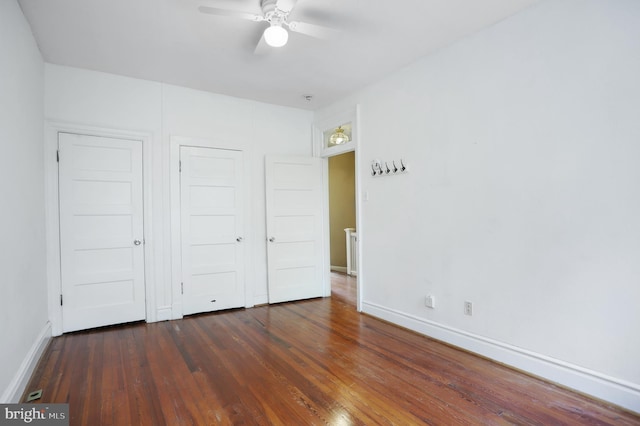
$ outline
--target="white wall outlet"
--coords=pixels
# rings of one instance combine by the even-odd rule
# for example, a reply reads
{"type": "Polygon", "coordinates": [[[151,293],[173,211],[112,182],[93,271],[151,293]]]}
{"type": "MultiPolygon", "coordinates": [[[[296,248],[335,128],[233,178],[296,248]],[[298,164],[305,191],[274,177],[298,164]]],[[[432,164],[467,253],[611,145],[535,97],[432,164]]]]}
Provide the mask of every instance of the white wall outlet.
{"type": "Polygon", "coordinates": [[[473,314],[473,303],[469,301],[465,301],[464,304],[464,313],[465,315],[472,316],[473,314]]]}
{"type": "Polygon", "coordinates": [[[434,307],[435,309],[435,297],[432,295],[427,295],[425,299],[425,306],[433,309],[434,307]]]}

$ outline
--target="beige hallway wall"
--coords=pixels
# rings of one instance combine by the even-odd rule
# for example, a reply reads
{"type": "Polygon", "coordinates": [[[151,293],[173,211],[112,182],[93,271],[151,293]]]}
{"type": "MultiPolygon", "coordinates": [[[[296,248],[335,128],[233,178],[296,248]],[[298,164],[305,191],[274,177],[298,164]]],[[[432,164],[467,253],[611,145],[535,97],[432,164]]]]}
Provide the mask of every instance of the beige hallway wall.
{"type": "Polygon", "coordinates": [[[332,266],[346,267],[346,259],[345,228],[355,228],[356,222],[355,193],[355,158],[354,151],[329,158],[329,202],[330,224],[330,257],[332,266]]]}

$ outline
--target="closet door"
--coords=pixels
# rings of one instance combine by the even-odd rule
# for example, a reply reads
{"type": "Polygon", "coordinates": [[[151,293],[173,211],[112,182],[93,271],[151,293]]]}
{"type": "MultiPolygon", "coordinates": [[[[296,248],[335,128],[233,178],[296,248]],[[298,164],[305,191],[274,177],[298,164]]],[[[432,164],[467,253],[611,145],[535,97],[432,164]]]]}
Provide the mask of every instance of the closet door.
{"type": "Polygon", "coordinates": [[[302,157],[266,157],[266,196],[268,264],[268,283],[269,303],[275,303],[323,296],[322,267],[323,254],[322,167],[322,160],[318,158],[302,157]]]}
{"type": "Polygon", "coordinates": [[[64,332],[146,319],[144,266],[142,141],[76,134],[59,133],[59,194],[61,273],[61,300],[64,332]]]}
{"type": "Polygon", "coordinates": [[[245,306],[245,298],[243,250],[243,211],[242,152],[238,151],[182,146],[180,150],[180,193],[183,315],[245,306]]]}

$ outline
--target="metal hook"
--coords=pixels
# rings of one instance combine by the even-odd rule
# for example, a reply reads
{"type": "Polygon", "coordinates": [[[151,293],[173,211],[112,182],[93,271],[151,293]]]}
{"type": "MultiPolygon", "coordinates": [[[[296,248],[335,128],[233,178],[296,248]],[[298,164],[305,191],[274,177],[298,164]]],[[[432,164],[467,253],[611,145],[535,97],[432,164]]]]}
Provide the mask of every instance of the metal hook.
{"type": "Polygon", "coordinates": [[[392,171],[390,169],[387,162],[385,162],[385,166],[386,168],[385,173],[388,174],[392,171]]]}
{"type": "Polygon", "coordinates": [[[396,165],[395,164],[395,160],[392,161],[393,167],[392,171],[395,173],[397,173],[398,169],[396,165]]]}
{"type": "Polygon", "coordinates": [[[382,175],[384,173],[382,168],[382,164],[380,162],[376,162],[375,165],[377,170],[377,174],[380,175],[382,175]]]}
{"type": "Polygon", "coordinates": [[[375,165],[373,162],[371,165],[372,170],[371,174],[372,176],[376,176],[377,173],[375,169],[375,165]]]}
{"type": "Polygon", "coordinates": [[[406,166],[404,164],[402,159],[400,159],[401,164],[401,168],[399,169],[403,172],[406,171],[406,166]]]}

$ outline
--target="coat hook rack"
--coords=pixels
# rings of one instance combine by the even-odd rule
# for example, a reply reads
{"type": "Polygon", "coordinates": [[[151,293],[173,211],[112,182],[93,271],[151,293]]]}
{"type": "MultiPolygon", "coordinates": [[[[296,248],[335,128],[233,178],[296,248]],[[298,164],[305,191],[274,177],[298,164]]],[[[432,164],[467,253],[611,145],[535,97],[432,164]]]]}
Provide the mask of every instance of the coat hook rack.
{"type": "Polygon", "coordinates": [[[402,158],[397,161],[400,165],[399,168],[397,164],[396,160],[384,161],[376,159],[371,162],[371,176],[374,177],[379,176],[383,176],[407,173],[408,169],[402,158]],[[391,163],[391,166],[388,164],[391,163]]]}

